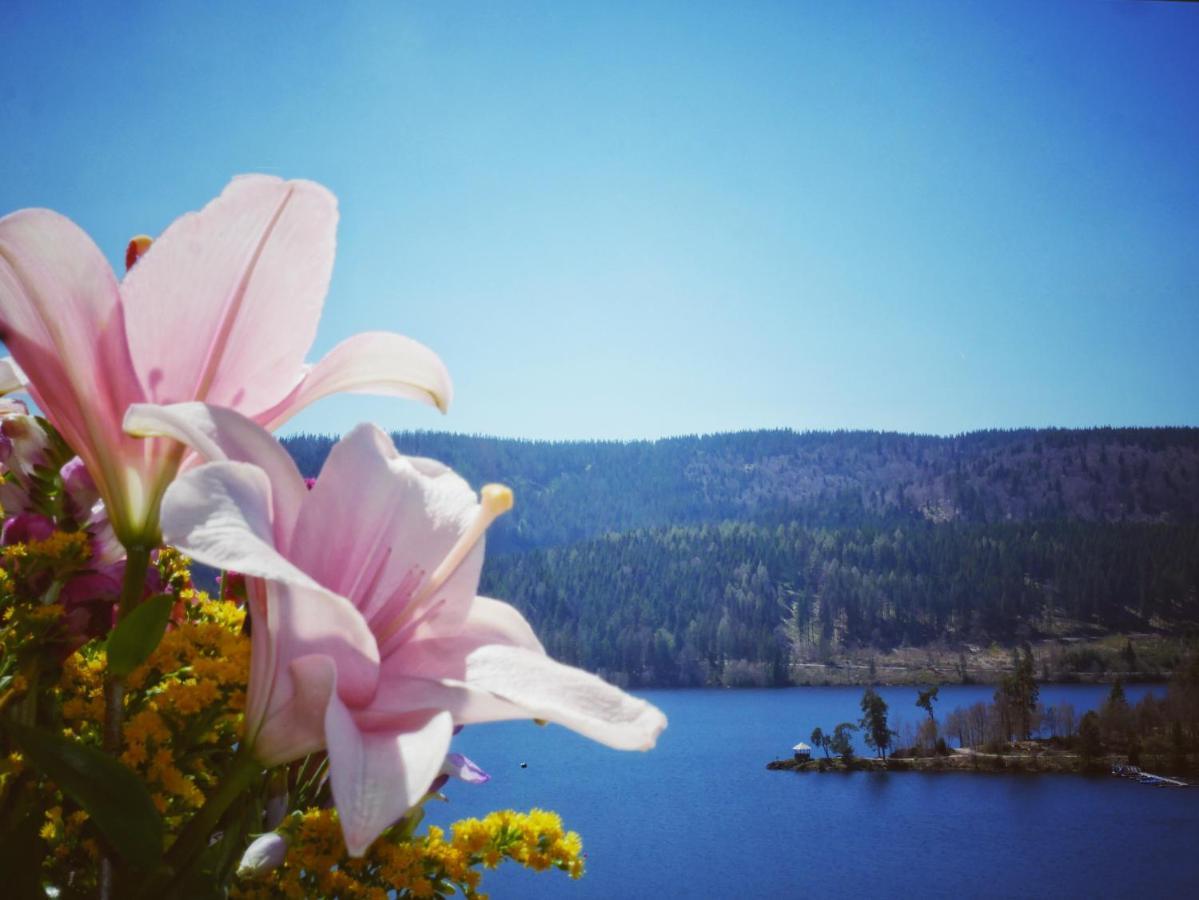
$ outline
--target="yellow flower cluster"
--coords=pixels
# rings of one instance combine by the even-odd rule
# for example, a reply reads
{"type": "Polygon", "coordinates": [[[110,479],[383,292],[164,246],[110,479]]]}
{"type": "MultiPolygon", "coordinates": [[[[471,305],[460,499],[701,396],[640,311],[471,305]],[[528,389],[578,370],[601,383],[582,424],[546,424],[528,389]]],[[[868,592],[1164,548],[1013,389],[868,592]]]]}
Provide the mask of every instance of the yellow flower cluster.
{"type": "Polygon", "coordinates": [[[85,564],[90,552],[90,544],[86,533],[55,531],[47,539],[13,544],[0,549],[0,710],[26,690],[38,691],[40,678],[48,678],[52,684],[55,676],[48,674],[50,659],[43,657],[43,648],[61,638],[62,605],[48,601],[55,599],[62,584],[85,564]]]}
{"type": "MultiPolygon", "coordinates": [[[[176,600],[167,631],[146,662],[125,678],[122,761],[142,778],[163,818],[169,844],[215,789],[221,774],[227,772],[241,736],[250,654],[244,607],[194,590],[186,557],[172,550],[162,550],[155,561],[164,587],[176,600]]],[[[537,872],[556,868],[578,879],[584,870],[580,836],[564,830],[558,815],[535,809],[527,813],[506,811],[455,823],[448,832],[431,826],[425,835],[413,834],[420,812],[388,829],[361,860],[347,857],[335,810],[315,807],[289,813],[278,830],[290,846],[284,863],[275,871],[237,880],[232,897],[418,898],[484,898],[479,889],[483,870],[509,860],[537,872]]],[[[71,653],[61,637],[62,607],[47,603],[47,586],[84,566],[89,547],[85,535],[57,532],[46,540],[11,547],[0,553],[0,706],[36,701],[46,720],[60,723],[65,736],[96,747],[101,744],[107,660],[103,640],[93,640],[71,653]]],[[[37,786],[45,805],[40,836],[47,849],[42,871],[51,882],[85,893],[95,888],[101,850],[95,828],[83,811],[46,779],[37,786]]],[[[27,769],[18,752],[0,752],[0,801],[27,769]]],[[[292,795],[298,805],[329,802],[325,795],[292,795]]],[[[288,770],[280,769],[270,776],[287,784],[288,770]]]]}
{"type": "MultiPolygon", "coordinates": [[[[45,668],[41,650],[58,637],[63,608],[57,604],[44,604],[35,599],[31,601],[11,590],[11,578],[0,568],[0,710],[5,709],[30,690],[36,693],[45,668]]],[[[0,772],[0,797],[3,797],[4,775],[0,772]]]]}
{"type": "MultiPolygon", "coordinates": [[[[239,735],[249,663],[250,641],[242,632],[245,611],[228,602],[210,599],[205,593],[187,589],[179,592],[182,621],[172,626],[146,662],[131,673],[126,682],[123,761],[144,778],[170,830],[204,802],[204,794],[215,782],[216,774],[232,754],[239,735]]],[[[92,642],[66,660],[60,685],[64,725],[68,733],[89,742],[99,742],[99,724],[103,719],[103,679],[106,663],[102,646],[92,642]]]]}
{"type": "Polygon", "coordinates": [[[87,560],[90,554],[90,545],[88,535],[84,532],[54,531],[48,538],[22,543],[18,542],[3,548],[3,556],[10,560],[25,558],[35,559],[60,564],[78,564],[87,560]]]}
{"type": "Polygon", "coordinates": [[[100,859],[100,851],[97,843],[92,837],[80,839],[81,831],[87,820],[87,813],[77,809],[64,818],[62,807],[57,805],[46,809],[46,820],[40,831],[40,837],[51,847],[51,857],[54,862],[60,863],[70,858],[73,851],[82,852],[93,864],[100,859]]]}
{"type": "Polygon", "coordinates": [[[37,579],[41,573],[49,572],[61,582],[85,563],[90,555],[90,544],[86,533],[55,531],[46,539],[8,545],[0,549],[0,624],[5,630],[4,643],[26,644],[34,635],[42,637],[49,626],[57,623],[62,613],[61,605],[42,603],[46,579],[37,579]],[[42,588],[38,591],[30,591],[26,582],[31,579],[41,580],[42,588]]]}
{"type": "Polygon", "coordinates": [[[178,592],[190,588],[192,584],[189,558],[173,547],[163,547],[157,554],[156,564],[163,582],[168,588],[178,592]]]}
{"type": "Polygon", "coordinates": [[[26,546],[27,555],[61,563],[82,563],[89,558],[91,549],[88,535],[81,531],[70,532],[56,531],[44,540],[29,542],[26,546]]]}
{"type": "Polygon", "coordinates": [[[483,819],[470,819],[459,821],[451,826],[454,844],[473,854],[482,854],[483,865],[493,869],[505,856],[528,868],[541,872],[554,866],[567,871],[573,879],[583,875],[582,842],[577,832],[564,832],[560,817],[554,812],[534,808],[527,814],[504,811],[493,812],[483,819]]]}
{"type": "Polygon", "coordinates": [[[430,827],[426,836],[408,837],[401,823],[383,834],[360,860],[346,856],[335,810],[315,809],[293,814],[279,830],[290,844],[284,864],[270,873],[240,880],[232,895],[243,900],[278,897],[297,898],[317,896],[350,900],[384,900],[388,898],[440,898],[460,894],[469,900],[485,900],[486,895],[479,893],[480,867],[495,868],[506,858],[535,871],[557,868],[578,879],[583,873],[582,841],[576,832],[565,832],[557,814],[537,809],[522,814],[511,810],[495,812],[482,819],[466,819],[453,824],[449,840],[441,828],[430,827]]]}

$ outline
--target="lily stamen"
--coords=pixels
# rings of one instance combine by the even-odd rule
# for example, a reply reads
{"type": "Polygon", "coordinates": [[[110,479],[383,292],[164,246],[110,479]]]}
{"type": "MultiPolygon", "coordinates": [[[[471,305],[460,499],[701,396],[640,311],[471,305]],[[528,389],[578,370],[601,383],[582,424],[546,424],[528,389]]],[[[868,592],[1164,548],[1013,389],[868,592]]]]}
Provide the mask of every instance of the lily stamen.
{"type": "Polygon", "coordinates": [[[427,580],[415,593],[400,615],[376,632],[379,643],[384,643],[405,625],[407,619],[449,580],[481,539],[489,527],[498,517],[511,509],[514,503],[514,495],[509,487],[499,484],[487,484],[480,490],[480,506],[475,518],[427,580]]]}

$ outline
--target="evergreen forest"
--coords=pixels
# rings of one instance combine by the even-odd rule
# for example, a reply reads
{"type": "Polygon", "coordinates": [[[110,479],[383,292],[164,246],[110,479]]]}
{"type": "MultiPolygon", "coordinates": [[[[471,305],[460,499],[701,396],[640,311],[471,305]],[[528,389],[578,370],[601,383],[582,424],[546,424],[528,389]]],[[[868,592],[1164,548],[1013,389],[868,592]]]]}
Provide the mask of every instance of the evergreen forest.
{"type": "MultiPolygon", "coordinates": [[[[805,680],[814,667],[839,667],[851,659],[870,658],[870,671],[851,680],[875,680],[874,657],[927,647],[960,665],[960,680],[970,680],[967,654],[1032,641],[1049,648],[1044,676],[1101,675],[1109,668],[1144,676],[1130,641],[1115,665],[1087,644],[1111,635],[1186,640],[1199,624],[1199,428],[988,431],[946,438],[882,433],[761,431],[636,442],[542,442],[421,432],[393,435],[402,452],[445,461],[475,485],[501,480],[516,491],[517,507],[491,529],[481,591],[512,602],[529,616],[551,655],[632,686],[773,685],[805,680]]],[[[305,475],[315,477],[334,439],[304,434],[284,440],[305,475]]],[[[1150,674],[1168,675],[1172,657],[1150,674]]]]}

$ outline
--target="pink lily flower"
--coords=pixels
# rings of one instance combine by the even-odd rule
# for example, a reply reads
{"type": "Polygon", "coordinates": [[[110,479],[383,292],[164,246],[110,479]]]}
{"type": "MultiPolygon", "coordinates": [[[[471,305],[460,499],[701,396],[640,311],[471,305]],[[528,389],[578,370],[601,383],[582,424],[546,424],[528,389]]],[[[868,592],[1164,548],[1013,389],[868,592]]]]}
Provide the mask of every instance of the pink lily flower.
{"type": "Polygon", "coordinates": [[[454,726],[524,717],[551,720],[616,749],[649,749],[667,722],[659,710],[583,671],[551,661],[521,614],[508,604],[475,595],[483,558],[483,534],[492,520],[511,506],[511,492],[495,484],[484,488],[480,499],[460,477],[438,462],[399,455],[388,436],[372,425],[359,426],[335,445],[311,491],[288,455],[268,433],[233,411],[193,403],[168,407],[132,406],[126,425],[139,433],[175,437],[212,461],[181,475],[167,490],[161,511],[165,539],[199,562],[244,573],[254,627],[245,739],[262,763],[274,766],[326,748],[333,792],[349,853],[360,856],[377,836],[420,800],[443,767],[454,726]]]}
{"type": "Polygon", "coordinates": [[[43,209],[20,210],[0,219],[0,337],[17,361],[0,361],[0,394],[27,381],[32,397],[82,459],[95,481],[119,539],[127,546],[157,544],[159,498],[182,463],[182,448],[170,441],[140,441],[122,431],[122,419],[130,403],[166,404],[195,400],[231,407],[271,430],[317,399],[341,391],[381,393],[419,399],[445,410],[453,390],[440,358],[421,344],[393,333],[363,333],[345,340],[314,366],[303,362],[314,338],[333,266],[337,212],[335,197],[318,184],[257,175],[238,178],[201,211],[178,218],[151,246],[143,239],[128,259],[136,262],[120,284],[102,253],[82,230],[62,215],[43,209]]]}

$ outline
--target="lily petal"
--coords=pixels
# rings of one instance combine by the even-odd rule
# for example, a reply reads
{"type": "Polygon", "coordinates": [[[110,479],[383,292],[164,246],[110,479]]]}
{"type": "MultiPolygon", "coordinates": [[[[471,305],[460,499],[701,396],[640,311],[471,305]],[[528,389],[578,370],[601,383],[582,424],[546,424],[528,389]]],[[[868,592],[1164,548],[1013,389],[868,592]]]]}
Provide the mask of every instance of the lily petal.
{"type": "Polygon", "coordinates": [[[28,209],[0,218],[0,336],[28,377],[30,394],[70,444],[78,452],[101,487],[109,511],[135,528],[146,511],[137,507],[139,485],[129,485],[129,474],[113,462],[120,449],[135,448],[139,456],[142,448],[120,431],[120,421],[127,404],[142,400],[141,389],[128,352],[117,280],[104,256],[86,234],[67,218],[48,210],[28,209]]]}
{"type": "Polygon", "coordinates": [[[666,718],[655,706],[625,693],[592,674],[556,662],[545,655],[520,648],[490,645],[473,650],[463,659],[455,640],[420,642],[429,645],[418,648],[413,644],[384,663],[377,699],[359,719],[366,727],[388,727],[395,717],[414,709],[437,708],[450,710],[456,723],[463,725],[518,719],[541,719],[554,722],[612,748],[624,750],[649,750],[666,725],[666,718]],[[435,678],[434,659],[442,658],[441,671],[458,670],[458,677],[435,678]]]}
{"type": "Polygon", "coordinates": [[[279,698],[270,712],[265,715],[256,734],[248,734],[247,739],[253,744],[257,758],[267,767],[288,762],[320,750],[325,746],[324,727],[327,707],[334,698],[338,672],[333,659],[326,655],[312,654],[292,660],[285,675],[288,685],[278,690],[279,698]]]}
{"type": "Polygon", "coordinates": [[[664,715],[650,703],[630,695],[584,671],[555,662],[546,655],[521,614],[506,603],[477,597],[468,617],[453,636],[407,642],[402,651],[385,659],[381,671],[379,693],[359,720],[374,727],[386,725],[392,716],[416,709],[441,708],[451,710],[457,725],[533,717],[555,722],[616,749],[650,749],[667,723],[664,715]]]}
{"type": "Polygon", "coordinates": [[[320,591],[324,590],[277,551],[274,544],[271,484],[262,469],[247,463],[225,461],[205,464],[180,476],[165,495],[162,506],[162,524],[165,541],[202,563],[224,569],[320,591]]]}
{"type": "Polygon", "coordinates": [[[455,634],[440,634],[437,625],[432,628],[429,638],[454,637],[460,632],[468,635],[472,646],[483,646],[489,644],[500,644],[518,647],[541,653],[546,652],[526,618],[513,606],[502,601],[480,596],[474,598],[466,618],[455,630],[455,634]]]}
{"type": "Polygon", "coordinates": [[[278,606],[269,601],[270,588],[267,582],[254,578],[244,579],[247,605],[252,620],[250,668],[246,699],[245,717],[247,738],[253,742],[266,719],[276,682],[279,678],[281,669],[277,664],[277,650],[274,636],[278,629],[278,606]]]}
{"type": "Polygon", "coordinates": [[[347,849],[351,856],[362,856],[379,834],[418,802],[438,774],[449,747],[453,725],[450,713],[426,711],[412,714],[395,733],[376,733],[360,730],[351,712],[335,698],[328,706],[325,729],[328,749],[330,779],[347,849]]]}
{"type": "Polygon", "coordinates": [[[272,517],[277,545],[287,541],[307,493],[305,483],[293,459],[272,435],[251,420],[231,410],[197,402],[160,406],[149,404],[134,404],[126,411],[124,426],[126,433],[141,437],[158,436],[172,438],[188,446],[208,461],[233,461],[251,463],[265,471],[271,486],[272,517]]]}
{"type": "Polygon", "coordinates": [[[364,332],[344,340],[307,371],[299,385],[284,401],[261,417],[266,427],[274,429],[313,402],[334,393],[367,393],[412,399],[435,406],[444,413],[452,401],[452,383],[446,366],[433,351],[419,342],[398,334],[382,332],[364,332]]]}
{"type": "MultiPolygon", "coordinates": [[[[251,613],[268,639],[272,672],[301,657],[319,652],[336,660],[342,694],[359,705],[371,700],[377,680],[379,659],[377,645],[366,623],[348,600],[320,586],[278,552],[273,543],[269,481],[262,470],[246,462],[207,463],[177,478],[163,501],[162,522],[166,540],[200,562],[271,581],[265,597],[250,605],[251,613]],[[269,621],[260,620],[269,610],[269,621]]],[[[255,719],[270,715],[277,706],[290,698],[278,683],[269,689],[270,700],[264,702],[259,694],[248,704],[255,707],[255,719]]],[[[252,680],[252,689],[257,691],[262,679],[252,680]]]]}
{"type": "MultiPolygon", "coordinates": [[[[374,698],[378,680],[380,661],[377,646],[369,629],[348,600],[319,588],[315,590],[295,585],[276,583],[268,587],[267,604],[273,611],[271,637],[274,652],[276,671],[298,659],[315,654],[328,656],[336,665],[338,694],[343,700],[356,706],[368,704],[374,698]]],[[[286,702],[290,695],[286,684],[277,683],[273,689],[266,714],[268,718],[279,704],[286,702]]]]}
{"type": "Polygon", "coordinates": [[[203,210],[179,218],[160,236],[127,275],[122,286],[129,346],[148,399],[163,404],[195,399],[237,408],[254,417],[293,392],[313,339],[332,272],[337,218],[336,198],[318,184],[258,175],[236,178],[203,210]]]}
{"type": "Polygon", "coordinates": [[[0,358],[0,395],[22,390],[26,388],[28,381],[22,370],[11,357],[0,358]]]}
{"type": "Polygon", "coordinates": [[[399,454],[390,439],[374,425],[360,425],[335,445],[302,508],[287,555],[302,562],[313,579],[341,596],[351,597],[366,621],[393,620],[401,615],[412,621],[439,603],[447,618],[463,618],[473,598],[482,565],[482,543],[475,547],[441,588],[415,606],[411,604],[414,594],[468,529],[478,512],[477,498],[467,483],[446,467],[426,461],[415,461],[399,454]]]}

